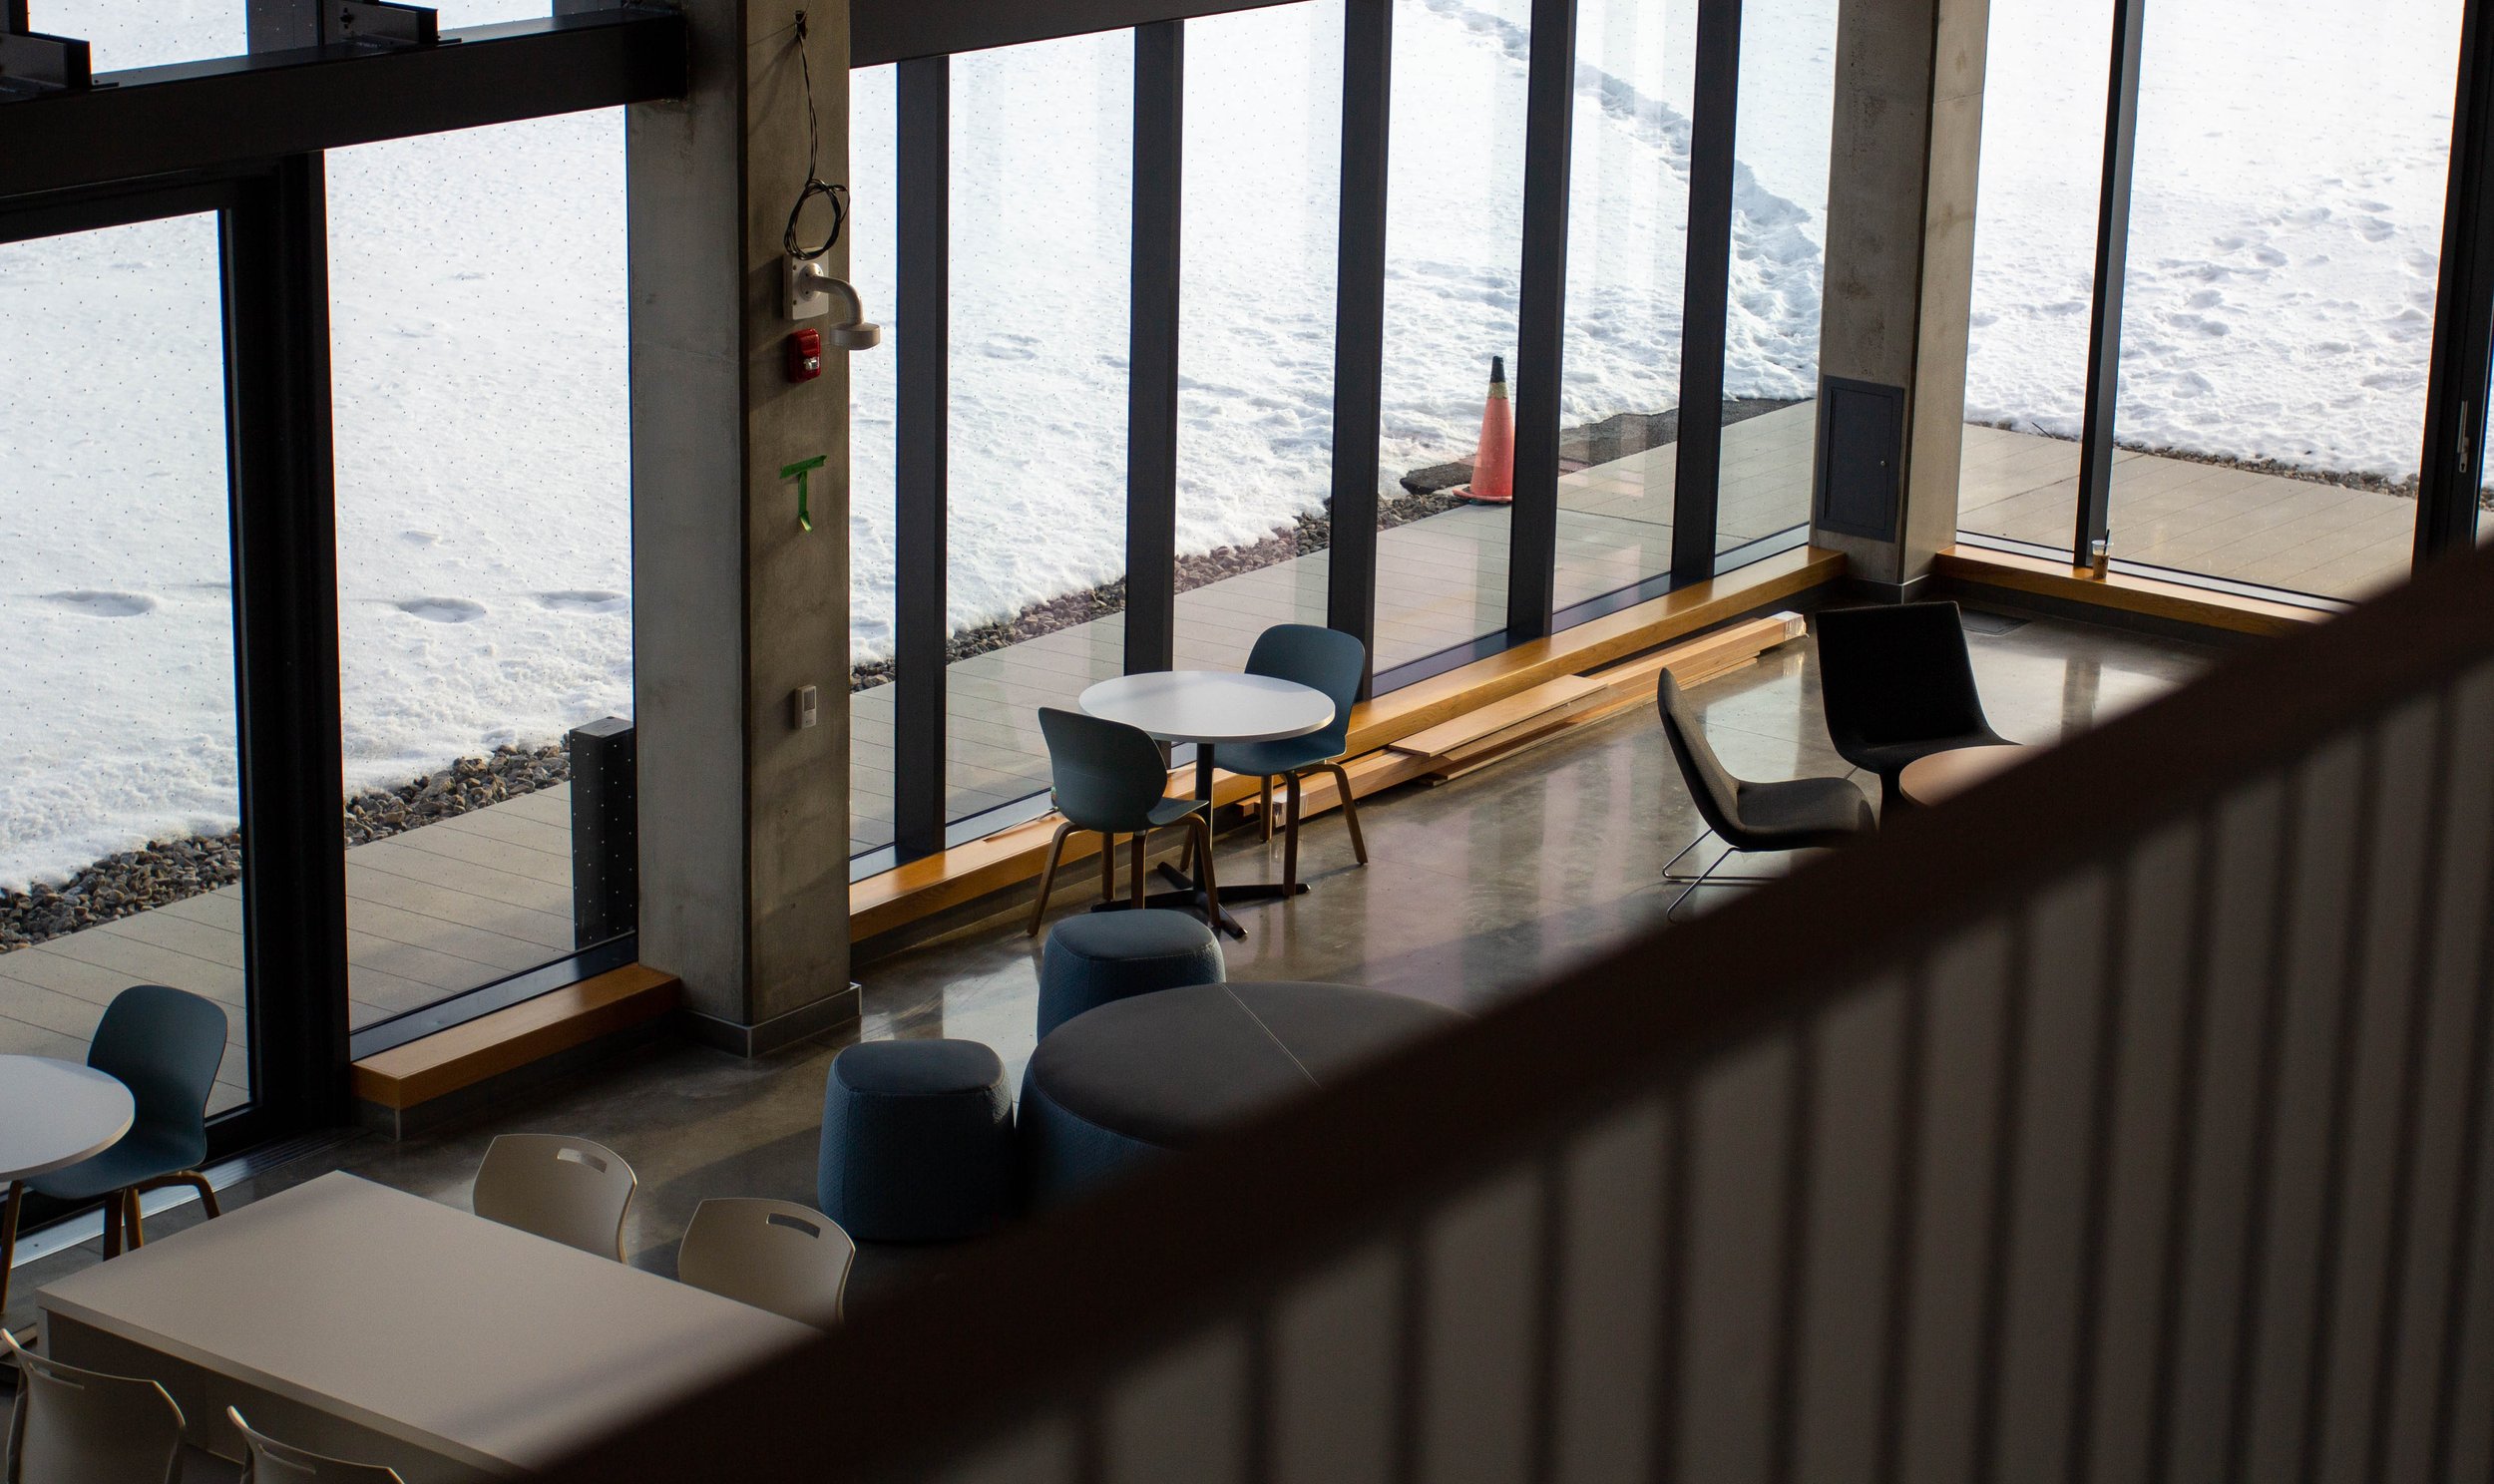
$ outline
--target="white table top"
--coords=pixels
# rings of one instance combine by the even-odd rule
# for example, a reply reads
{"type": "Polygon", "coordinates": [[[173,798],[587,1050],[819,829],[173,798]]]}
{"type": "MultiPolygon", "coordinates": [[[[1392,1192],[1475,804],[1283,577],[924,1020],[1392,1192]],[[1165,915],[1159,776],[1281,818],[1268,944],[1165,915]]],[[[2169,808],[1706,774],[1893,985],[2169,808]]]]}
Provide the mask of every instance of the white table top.
{"type": "Polygon", "coordinates": [[[44,1309],[485,1471],[505,1475],[543,1470],[580,1446],[703,1385],[820,1337],[810,1326],[352,1176],[333,1172],[50,1285],[38,1298],[44,1309]]]}
{"type": "Polygon", "coordinates": [[[1081,692],[1077,704],[1088,714],[1132,725],[1162,741],[1220,744],[1287,739],[1319,732],[1335,719],[1333,701],[1321,692],[1290,680],[1220,671],[1159,671],[1122,676],[1097,682],[1081,692]]]}
{"type": "Polygon", "coordinates": [[[0,1182],[30,1178],[69,1166],[104,1151],[120,1140],[132,1124],[135,1107],[130,1089],[112,1075],[72,1062],[28,1055],[0,1055],[0,1182]]]}

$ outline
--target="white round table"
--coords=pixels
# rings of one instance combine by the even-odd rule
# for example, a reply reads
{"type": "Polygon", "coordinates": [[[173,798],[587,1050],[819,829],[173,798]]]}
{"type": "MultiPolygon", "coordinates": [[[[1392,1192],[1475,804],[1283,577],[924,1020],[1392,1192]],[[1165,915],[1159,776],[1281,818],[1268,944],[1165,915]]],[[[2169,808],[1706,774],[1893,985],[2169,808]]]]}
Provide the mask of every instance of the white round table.
{"type": "MultiPolygon", "coordinates": [[[[1335,705],[1322,691],[1281,678],[1216,671],[1162,671],[1132,674],[1099,681],[1082,691],[1076,703],[1086,714],[1134,726],[1161,741],[1197,743],[1195,798],[1210,801],[1218,746],[1288,739],[1316,733],[1334,721],[1335,705]]],[[[1165,863],[1157,868],[1177,889],[1148,897],[1147,905],[1192,907],[1220,929],[1242,938],[1245,929],[1226,914],[1209,911],[1197,882],[1165,863]]],[[[1272,900],[1306,892],[1306,885],[1246,884],[1220,890],[1226,901],[1272,900]]]]}
{"type": "Polygon", "coordinates": [[[39,1056],[0,1055],[0,1179],[8,1182],[6,1215],[0,1218],[0,1311],[5,1311],[11,1257],[25,1193],[21,1182],[89,1159],[116,1144],[131,1127],[136,1106],[129,1088],[115,1077],[80,1064],[39,1056]]]}

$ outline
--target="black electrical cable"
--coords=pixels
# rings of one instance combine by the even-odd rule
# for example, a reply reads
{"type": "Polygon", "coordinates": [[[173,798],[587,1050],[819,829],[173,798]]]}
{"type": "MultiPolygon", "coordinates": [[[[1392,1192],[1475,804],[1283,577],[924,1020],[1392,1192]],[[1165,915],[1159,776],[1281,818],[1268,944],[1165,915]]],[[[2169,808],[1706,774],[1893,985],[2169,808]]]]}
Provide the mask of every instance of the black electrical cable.
{"type": "Polygon", "coordinates": [[[821,257],[840,239],[847,213],[848,189],[843,186],[824,182],[819,175],[819,125],[807,46],[808,24],[806,13],[800,10],[795,17],[796,40],[803,74],[808,124],[807,181],[791,210],[783,236],[784,251],[803,260],[821,257]],[[819,195],[829,202],[833,215],[829,233],[820,245],[809,249],[799,245],[799,220],[808,201],[819,195]]]}

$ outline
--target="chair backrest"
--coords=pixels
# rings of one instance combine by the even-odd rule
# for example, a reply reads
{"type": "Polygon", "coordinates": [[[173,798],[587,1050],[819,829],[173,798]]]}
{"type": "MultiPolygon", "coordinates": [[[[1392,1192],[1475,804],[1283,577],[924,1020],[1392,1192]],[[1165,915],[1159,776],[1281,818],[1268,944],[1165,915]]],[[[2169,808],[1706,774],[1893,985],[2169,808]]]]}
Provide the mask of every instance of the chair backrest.
{"type": "Polygon", "coordinates": [[[622,1226],[637,1182],[630,1167],[613,1151],[588,1139],[542,1134],[506,1134],[495,1137],[477,1173],[471,1203],[475,1215],[601,1256],[623,1260],[622,1226]]]}
{"type": "Polygon", "coordinates": [[[1367,666],[1367,652],[1359,637],[1317,625],[1284,624],[1269,627],[1258,636],[1244,667],[1249,674],[1292,680],[1324,693],[1334,702],[1335,715],[1328,727],[1305,740],[1324,743],[1329,757],[1347,750],[1350,718],[1367,666]]]}
{"type": "Polygon", "coordinates": [[[18,1389],[5,1454],[7,1484],[170,1484],[179,1477],[184,1416],[163,1386],[152,1380],[100,1373],[30,1354],[0,1329],[0,1346],[17,1363],[18,1389]]]}
{"type": "Polygon", "coordinates": [[[225,1414],[247,1444],[248,1465],[244,1476],[248,1484],[405,1484],[400,1473],[387,1466],[343,1460],[294,1447],[254,1430],[235,1407],[228,1406],[225,1414]]]}
{"type": "Polygon", "coordinates": [[[1702,819],[1728,844],[1740,847],[1749,835],[1739,816],[1739,780],[1725,768],[1707,740],[1701,722],[1667,669],[1658,675],[1657,704],[1666,738],[1702,819]]]}
{"type": "Polygon", "coordinates": [[[1141,833],[1149,828],[1148,812],[1167,794],[1167,765],[1151,736],[1133,726],[1080,713],[1044,707],[1038,713],[1049,756],[1055,803],[1067,820],[1080,829],[1123,834],[1141,833]]]}
{"type": "Polygon", "coordinates": [[[700,1202],[683,1236],[678,1259],[678,1277],[685,1284],[819,1327],[829,1327],[840,1319],[844,1291],[856,1253],[855,1243],[835,1221],[807,1207],[787,1202],[752,1198],[717,1198],[700,1202]]]}
{"type": "Polygon", "coordinates": [[[1875,746],[1988,731],[1956,603],[1935,601],[1823,610],[1813,617],[1827,726],[1841,754],[1854,746],[1875,746]]]}
{"type": "Polygon", "coordinates": [[[227,1017],[217,1004],[197,994],[159,984],[138,984],[118,992],[105,1011],[90,1041],[88,1064],[119,1079],[131,1089],[135,1105],[131,1134],[160,1142],[186,1165],[195,1165],[207,1156],[206,1110],[226,1045],[227,1017]]]}

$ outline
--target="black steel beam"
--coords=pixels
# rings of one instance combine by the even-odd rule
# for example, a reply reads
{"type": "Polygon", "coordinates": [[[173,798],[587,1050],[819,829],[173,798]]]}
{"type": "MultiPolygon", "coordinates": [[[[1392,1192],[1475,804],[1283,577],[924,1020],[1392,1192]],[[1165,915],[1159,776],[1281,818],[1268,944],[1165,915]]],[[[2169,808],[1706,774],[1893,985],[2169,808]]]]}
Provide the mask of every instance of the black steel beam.
{"type": "Polygon", "coordinates": [[[950,61],[940,56],[904,62],[897,71],[897,357],[895,846],[904,861],[944,850],[946,817],[948,581],[950,61]]]}
{"type": "Polygon", "coordinates": [[[1331,496],[1329,513],[1328,625],[1358,637],[1370,656],[1361,693],[1369,695],[1374,679],[1383,353],[1394,0],[1345,0],[1331,496]]]}
{"type": "Polygon", "coordinates": [[[2114,0],[2107,108],[2076,518],[2072,555],[2073,564],[2090,565],[2099,543],[2109,543],[2122,324],[2145,0],[2114,0]]]}
{"type": "Polygon", "coordinates": [[[863,68],[927,56],[957,53],[1269,7],[1291,0],[1051,0],[1043,5],[1031,0],[856,0],[851,9],[851,67],[863,68]]]}
{"type": "Polygon", "coordinates": [[[1553,623],[1565,290],[1574,95],[1576,0],[1532,0],[1530,14],[1515,413],[1514,471],[1508,554],[1508,635],[1517,641],[1547,636],[1553,623]]]}
{"type": "Polygon", "coordinates": [[[1164,21],[1136,29],[1133,82],[1133,148],[1127,530],[1123,666],[1128,673],[1169,669],[1173,663],[1184,64],[1183,21],[1164,21]]]}
{"type": "Polygon", "coordinates": [[[1741,0],[1700,0],[1697,17],[1695,80],[1690,153],[1671,572],[1674,587],[1709,580],[1715,572],[1723,420],[1724,366],[1727,342],[1740,71],[1741,0]]]}
{"type": "Polygon", "coordinates": [[[389,139],[683,96],[688,79],[685,20],[675,11],[638,7],[578,17],[512,23],[447,33],[443,45],[386,49],[332,48],[275,52],[100,75],[106,86],[0,102],[0,197],[214,168],[389,139]]]}
{"type": "Polygon", "coordinates": [[[318,156],[296,156],[241,187],[240,203],[223,214],[232,561],[244,853],[242,907],[251,1019],[252,1095],[266,1122],[282,1129],[338,1122],[346,1112],[349,1033],[345,870],[341,835],[342,747],[323,170],[318,156]]]}
{"type": "Polygon", "coordinates": [[[2417,563],[2474,546],[2485,459],[2486,404],[2494,358],[2494,15],[2488,15],[2488,0],[2468,0],[2464,12],[2427,398],[2414,551],[2417,563]]]}

